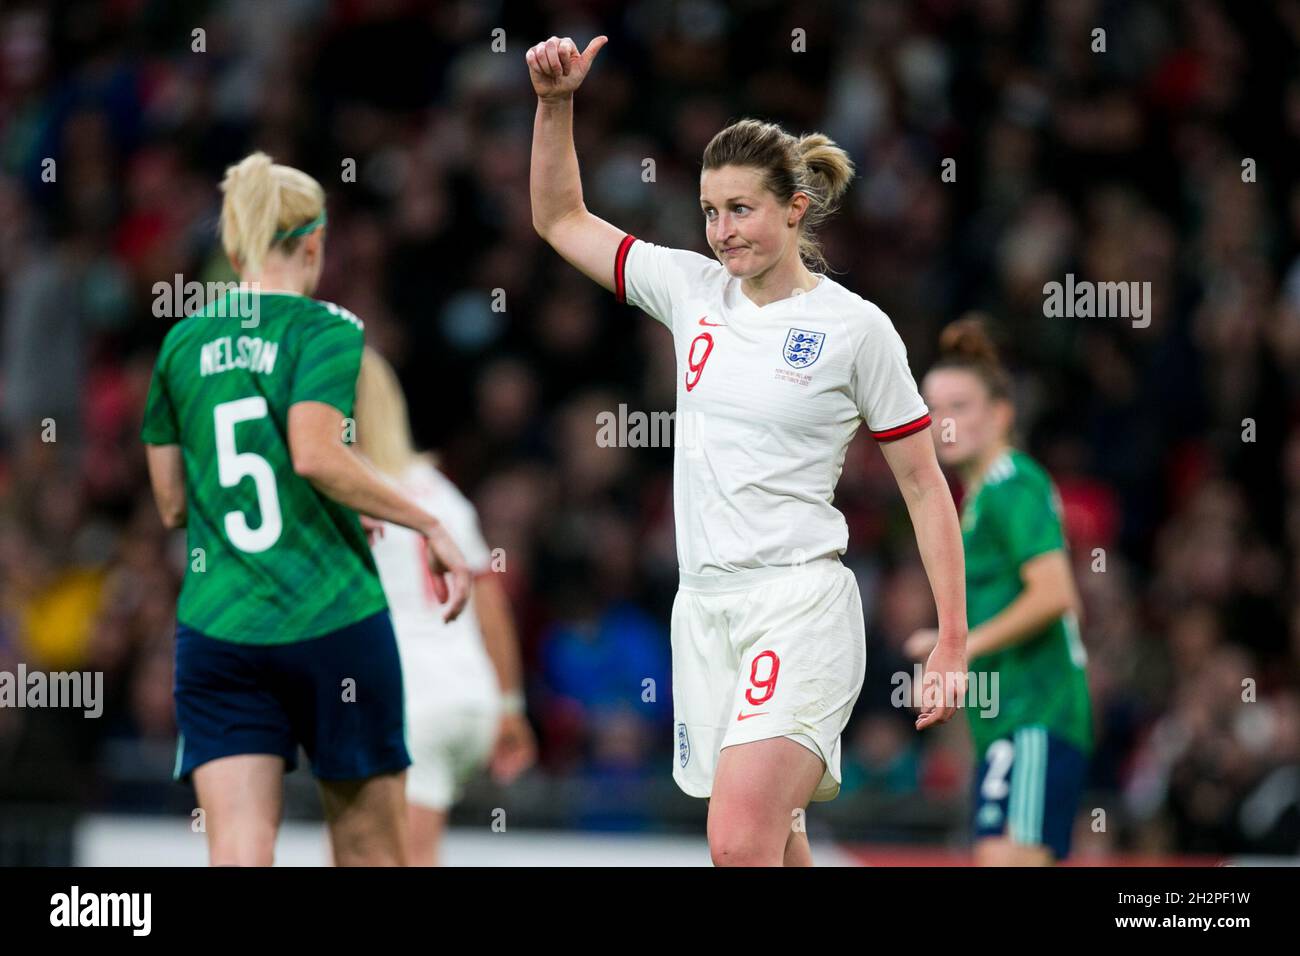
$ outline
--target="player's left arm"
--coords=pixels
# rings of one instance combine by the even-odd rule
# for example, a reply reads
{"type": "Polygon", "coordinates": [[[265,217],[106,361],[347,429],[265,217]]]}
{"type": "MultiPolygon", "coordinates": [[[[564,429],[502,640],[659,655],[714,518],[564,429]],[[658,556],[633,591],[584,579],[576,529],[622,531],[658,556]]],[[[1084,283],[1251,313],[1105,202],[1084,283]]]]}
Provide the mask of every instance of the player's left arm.
{"type": "MultiPolygon", "coordinates": [[[[964,557],[959,521],[949,487],[938,463],[930,430],[928,426],[902,438],[881,443],[882,452],[894,475],[909,512],[921,556],[935,599],[939,623],[937,642],[927,660],[926,671],[938,675],[945,688],[944,702],[964,699],[967,652],[967,628],[964,557]]],[[[923,708],[915,726],[920,729],[948,720],[956,709],[945,704],[923,708]]]]}
{"type": "Polygon", "coordinates": [[[491,760],[492,773],[499,783],[508,784],[536,761],[536,744],[532,730],[524,713],[522,669],[518,638],[507,594],[495,572],[487,571],[476,576],[473,591],[473,603],[486,651],[496,672],[503,699],[502,716],[491,760]]]}
{"type": "Polygon", "coordinates": [[[930,429],[926,428],[898,440],[881,443],[882,452],[894,475],[914,526],[918,547],[935,597],[940,634],[947,639],[964,645],[967,631],[964,574],[964,557],[959,520],[948,484],[937,461],[930,429]]]}
{"type": "Polygon", "coordinates": [[[154,496],[164,526],[173,529],[185,526],[187,519],[187,505],[182,452],[179,444],[154,445],[146,444],[147,467],[154,496]]]}
{"type": "Polygon", "coordinates": [[[507,594],[493,571],[485,571],[474,576],[473,601],[485,648],[497,674],[500,689],[504,697],[522,696],[522,669],[516,631],[507,594]]]}

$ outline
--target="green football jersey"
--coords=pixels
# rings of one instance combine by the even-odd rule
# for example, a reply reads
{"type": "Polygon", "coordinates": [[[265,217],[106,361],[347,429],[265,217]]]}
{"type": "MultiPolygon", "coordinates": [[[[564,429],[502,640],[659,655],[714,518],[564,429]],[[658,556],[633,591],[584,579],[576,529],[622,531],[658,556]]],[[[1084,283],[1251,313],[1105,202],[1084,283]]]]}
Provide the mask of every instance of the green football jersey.
{"type": "MultiPolygon", "coordinates": [[[[1021,565],[1038,555],[1065,548],[1059,495],[1047,473],[1025,453],[1012,449],[1000,456],[988,469],[977,489],[964,500],[962,515],[968,625],[972,629],[996,616],[1022,593],[1021,565]]],[[[997,714],[969,707],[969,719],[978,759],[993,741],[1027,725],[1041,725],[1088,753],[1092,746],[1091,708],[1085,668],[1086,658],[1074,612],[1057,619],[1028,640],[969,661],[970,670],[998,676],[997,714]]]]}
{"type": "Polygon", "coordinates": [[[187,502],[188,565],[177,607],[177,621],[209,636],[243,644],[283,644],[317,637],[385,609],[388,605],[357,513],[323,495],[292,469],[287,424],[289,407],[299,401],[325,402],[351,418],[363,346],[362,322],[336,305],[293,294],[234,291],[176,323],[165,338],[155,368],[140,434],[147,445],[178,444],[182,451],[187,502]]]}

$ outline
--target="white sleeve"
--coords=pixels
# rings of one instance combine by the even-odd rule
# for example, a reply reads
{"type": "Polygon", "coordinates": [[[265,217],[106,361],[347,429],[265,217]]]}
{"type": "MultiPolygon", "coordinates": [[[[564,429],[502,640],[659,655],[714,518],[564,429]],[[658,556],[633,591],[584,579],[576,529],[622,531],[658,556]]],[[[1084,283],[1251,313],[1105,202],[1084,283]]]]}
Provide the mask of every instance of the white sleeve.
{"type": "Polygon", "coordinates": [[[872,306],[873,311],[859,345],[854,365],[853,388],[855,402],[873,437],[880,442],[893,441],[925,428],[931,423],[928,409],[918,390],[908,364],[905,346],[892,323],[884,313],[872,306]]]}
{"type": "Polygon", "coordinates": [[[619,301],[633,304],[672,330],[674,310],[694,291],[702,289],[722,267],[717,261],[687,250],[674,249],[637,240],[628,234],[619,245],[615,260],[615,294],[619,301]]]}
{"type": "Polygon", "coordinates": [[[476,574],[490,570],[491,558],[490,551],[481,531],[476,511],[473,505],[445,475],[436,471],[440,509],[434,514],[445,523],[452,538],[462,552],[471,571],[476,574]]]}

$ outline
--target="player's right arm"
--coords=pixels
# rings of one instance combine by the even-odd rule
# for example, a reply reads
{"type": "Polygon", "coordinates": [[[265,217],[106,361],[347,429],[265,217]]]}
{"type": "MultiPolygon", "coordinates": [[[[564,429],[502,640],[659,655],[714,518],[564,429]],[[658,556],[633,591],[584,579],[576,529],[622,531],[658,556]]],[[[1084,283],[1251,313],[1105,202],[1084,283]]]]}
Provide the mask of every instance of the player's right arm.
{"type": "Polygon", "coordinates": [[[145,444],[147,467],[156,504],[164,526],[169,530],[184,527],[187,520],[187,503],[182,450],[179,444],[145,444]]]}
{"type": "Polygon", "coordinates": [[[326,302],[320,307],[331,315],[306,329],[298,344],[288,401],[287,426],[288,451],[294,471],[325,496],[360,513],[408,527],[424,536],[436,595],[449,606],[444,618],[449,621],[459,614],[469,597],[470,575],[465,559],[442,524],[343,444],[344,420],[352,416],[364,342],[362,322],[350,313],[326,302]]]}
{"type": "Polygon", "coordinates": [[[332,405],[315,401],[299,401],[290,407],[288,415],[289,446],[294,471],[327,497],[364,515],[424,533],[442,524],[340,441],[344,428],[344,415],[332,405]]]}
{"type": "Polygon", "coordinates": [[[448,605],[444,620],[455,619],[468,600],[471,578],[465,559],[441,523],[342,443],[344,416],[338,408],[323,401],[296,401],[288,411],[288,443],[294,471],[324,495],[362,514],[412,529],[425,536],[439,600],[448,605]],[[445,586],[440,576],[444,571],[449,576],[445,586]]]}
{"type": "Polygon", "coordinates": [[[530,171],[530,191],[533,223],[537,232],[569,263],[609,291],[615,291],[614,263],[625,232],[589,212],[585,206],[573,134],[573,94],[585,78],[606,37],[598,35],[580,55],[572,39],[552,37],[528,50],[526,59],[538,103],[535,119],[530,171]]]}

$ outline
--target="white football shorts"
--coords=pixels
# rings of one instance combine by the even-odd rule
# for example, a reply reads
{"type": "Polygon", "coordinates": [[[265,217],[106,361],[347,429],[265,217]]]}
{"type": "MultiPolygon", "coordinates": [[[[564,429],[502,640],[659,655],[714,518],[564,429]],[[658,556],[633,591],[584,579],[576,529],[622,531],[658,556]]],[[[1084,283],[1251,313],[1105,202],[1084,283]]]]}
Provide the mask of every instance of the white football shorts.
{"type": "Polygon", "coordinates": [[[434,809],[446,809],[458,799],[465,784],[484,768],[492,753],[501,717],[501,697],[490,661],[480,647],[455,649],[426,636],[404,640],[398,637],[402,657],[406,723],[406,743],[413,763],[407,770],[407,798],[410,803],[434,809]]]}
{"type": "Polygon", "coordinates": [[[683,573],[673,610],[671,629],[675,738],[674,779],[688,796],[709,797],[720,751],[725,747],[775,737],[789,737],[819,755],[826,770],[811,799],[821,801],[833,799],[840,790],[840,737],[863,685],[866,653],[863,610],[855,576],[835,558],[822,558],[802,566],[769,568],[706,576],[683,573]]]}

